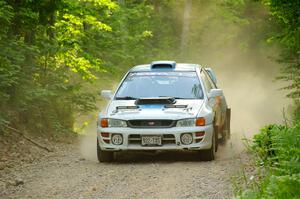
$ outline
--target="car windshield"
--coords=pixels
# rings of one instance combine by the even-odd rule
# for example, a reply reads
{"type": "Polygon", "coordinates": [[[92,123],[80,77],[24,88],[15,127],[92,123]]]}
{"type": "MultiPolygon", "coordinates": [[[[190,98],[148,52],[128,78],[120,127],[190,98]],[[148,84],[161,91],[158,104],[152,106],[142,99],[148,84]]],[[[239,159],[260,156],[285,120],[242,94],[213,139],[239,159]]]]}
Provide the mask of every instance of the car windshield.
{"type": "Polygon", "coordinates": [[[120,100],[128,100],[141,98],[162,97],[173,97],[179,99],[203,99],[203,92],[196,72],[130,72],[126,78],[123,82],[116,95],[115,99],[120,100]]]}

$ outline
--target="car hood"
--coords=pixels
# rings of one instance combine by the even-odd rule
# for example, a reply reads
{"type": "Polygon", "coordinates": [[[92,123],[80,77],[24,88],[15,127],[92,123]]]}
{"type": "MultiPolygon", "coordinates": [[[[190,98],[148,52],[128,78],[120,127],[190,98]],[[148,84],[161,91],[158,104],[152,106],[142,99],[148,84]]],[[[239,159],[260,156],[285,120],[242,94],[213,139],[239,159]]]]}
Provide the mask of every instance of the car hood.
{"type": "Polygon", "coordinates": [[[122,106],[135,106],[135,100],[115,100],[111,101],[111,102],[107,108],[106,113],[107,117],[112,118],[125,120],[138,119],[170,119],[175,120],[187,118],[191,118],[196,117],[204,102],[204,100],[199,99],[195,100],[177,100],[174,105],[187,105],[183,109],[182,107],[178,108],[165,108],[165,105],[157,104],[153,104],[139,105],[137,109],[117,109],[117,107],[122,106]]]}

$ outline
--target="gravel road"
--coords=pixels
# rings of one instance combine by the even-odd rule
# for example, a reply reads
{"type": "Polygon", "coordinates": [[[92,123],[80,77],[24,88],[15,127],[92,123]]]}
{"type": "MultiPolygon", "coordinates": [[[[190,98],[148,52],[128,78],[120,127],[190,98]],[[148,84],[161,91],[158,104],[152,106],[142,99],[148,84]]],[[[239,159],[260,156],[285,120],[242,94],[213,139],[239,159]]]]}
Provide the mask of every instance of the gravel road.
{"type": "Polygon", "coordinates": [[[32,163],[21,164],[15,167],[0,170],[0,198],[60,198],[121,198],[160,198],[165,199],[172,198],[232,198],[232,193],[231,176],[240,169],[245,152],[235,145],[233,139],[229,140],[226,144],[219,147],[216,160],[209,162],[199,161],[198,155],[193,153],[173,153],[148,154],[144,153],[134,154],[117,154],[117,162],[111,163],[98,163],[95,158],[95,149],[93,145],[95,142],[89,142],[89,149],[81,150],[91,138],[85,138],[84,141],[77,142],[60,147],[52,153],[47,154],[39,160],[32,163]]]}

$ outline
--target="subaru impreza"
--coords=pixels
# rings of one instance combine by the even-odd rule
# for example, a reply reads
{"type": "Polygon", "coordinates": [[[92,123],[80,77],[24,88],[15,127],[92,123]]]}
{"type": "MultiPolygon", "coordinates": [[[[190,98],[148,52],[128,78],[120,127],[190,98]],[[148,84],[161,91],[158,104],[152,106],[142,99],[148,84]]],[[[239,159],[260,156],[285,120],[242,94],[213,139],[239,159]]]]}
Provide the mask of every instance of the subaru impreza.
{"type": "Polygon", "coordinates": [[[97,124],[97,154],[99,162],[108,162],[114,160],[114,152],[131,151],[153,151],[186,150],[197,151],[200,153],[199,158],[207,160],[214,160],[218,146],[218,142],[220,139],[224,141],[228,137],[230,130],[230,110],[228,107],[222,90],[216,86],[217,80],[214,71],[210,68],[204,68],[197,64],[191,64],[177,63],[173,61],[155,61],[150,64],[136,66],[129,70],[114,93],[109,90],[102,90],[101,95],[109,100],[108,104],[104,110],[98,115],[97,124]]]}

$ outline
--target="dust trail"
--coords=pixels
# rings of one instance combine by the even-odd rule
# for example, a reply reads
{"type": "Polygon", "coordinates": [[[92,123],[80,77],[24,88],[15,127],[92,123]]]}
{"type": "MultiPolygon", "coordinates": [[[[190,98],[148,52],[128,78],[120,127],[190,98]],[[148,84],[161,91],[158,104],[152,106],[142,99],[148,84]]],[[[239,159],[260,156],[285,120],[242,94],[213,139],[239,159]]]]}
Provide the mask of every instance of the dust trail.
{"type": "Polygon", "coordinates": [[[88,160],[95,161],[97,161],[96,150],[96,129],[97,129],[96,125],[96,121],[97,115],[95,114],[92,115],[94,116],[89,119],[89,124],[83,129],[82,134],[79,139],[80,139],[80,152],[82,156],[83,157],[88,160]]]}
{"type": "Polygon", "coordinates": [[[289,101],[285,96],[287,92],[278,90],[285,85],[278,81],[274,81],[279,73],[279,65],[267,58],[267,56],[254,57],[244,56],[238,52],[231,50],[227,58],[219,61],[211,60],[209,62],[216,72],[218,79],[218,84],[224,91],[228,103],[232,110],[232,131],[241,135],[249,137],[258,132],[259,128],[270,123],[282,123],[283,119],[282,114],[283,108],[287,108],[289,101]]]}
{"type": "MultiPolygon", "coordinates": [[[[189,33],[186,33],[188,46],[184,49],[185,55],[179,61],[197,63],[203,66],[210,66],[215,70],[218,80],[218,86],[223,89],[228,103],[232,109],[232,132],[236,134],[240,137],[245,136],[250,137],[263,126],[270,123],[282,123],[283,119],[282,115],[282,111],[290,102],[286,97],[286,92],[278,90],[285,84],[279,81],[275,82],[274,79],[280,74],[279,70],[280,66],[274,59],[278,53],[277,47],[269,47],[264,42],[267,37],[265,32],[270,31],[263,27],[268,27],[268,13],[260,3],[249,1],[245,1],[244,8],[241,4],[238,12],[242,13],[240,19],[245,21],[240,23],[228,18],[224,17],[223,13],[230,14],[237,12],[228,7],[226,10],[226,5],[219,1],[210,2],[206,1],[198,1],[194,0],[191,13],[189,33]]],[[[177,5],[179,9],[184,1],[178,1],[177,5]]],[[[177,16],[184,16],[184,10],[182,9],[182,13],[177,16]]]]}
{"type": "MultiPolygon", "coordinates": [[[[96,138],[97,140],[96,134],[97,130],[97,126],[96,122],[97,122],[98,113],[101,112],[107,103],[107,101],[103,99],[99,96],[99,98],[97,102],[97,106],[98,110],[97,111],[79,119],[78,119],[77,123],[81,124],[79,123],[87,122],[86,128],[85,126],[80,133],[83,134],[79,137],[80,149],[81,156],[88,160],[95,161],[99,161],[97,160],[96,149],[96,138]]],[[[103,89],[111,89],[113,90],[117,88],[118,84],[118,83],[114,82],[111,84],[106,84],[108,83],[99,86],[98,88],[103,89]]]]}

